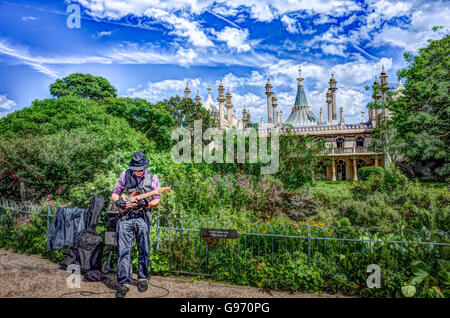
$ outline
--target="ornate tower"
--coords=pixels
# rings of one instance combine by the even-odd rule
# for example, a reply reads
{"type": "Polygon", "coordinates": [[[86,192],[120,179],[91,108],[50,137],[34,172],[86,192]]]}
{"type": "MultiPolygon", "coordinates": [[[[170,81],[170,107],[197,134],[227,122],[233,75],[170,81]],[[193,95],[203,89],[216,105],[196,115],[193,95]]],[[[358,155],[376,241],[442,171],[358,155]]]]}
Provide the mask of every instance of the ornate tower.
{"type": "Polygon", "coordinates": [[[186,82],[186,87],[184,91],[185,96],[186,100],[188,98],[190,98],[191,91],[188,85],[188,82],[186,82]]]}
{"type": "Polygon", "coordinates": [[[244,106],[242,113],[242,118],[243,126],[245,127],[247,123],[247,111],[245,105],[244,106]]]}
{"type": "Polygon", "coordinates": [[[380,83],[381,87],[380,88],[382,96],[382,100],[383,106],[386,102],[386,98],[387,94],[386,94],[390,87],[388,86],[387,79],[388,77],[383,65],[382,64],[382,69],[380,77],[380,83]]]}
{"type": "Polygon", "coordinates": [[[304,78],[302,78],[301,73],[301,69],[299,66],[299,77],[297,78],[298,84],[297,89],[297,93],[292,111],[285,123],[290,124],[295,127],[302,126],[313,125],[317,125],[319,122],[312,111],[312,107],[309,104],[307,100],[304,86],[303,82],[304,78]]]}
{"type": "Polygon", "coordinates": [[[265,87],[266,88],[267,102],[267,108],[268,120],[268,124],[271,124],[272,122],[272,100],[271,95],[273,94],[272,91],[272,86],[270,82],[270,79],[268,79],[268,81],[265,87]]]}
{"type": "Polygon", "coordinates": [[[332,124],[332,94],[330,90],[328,89],[326,96],[327,110],[327,122],[328,124],[332,124]]]}
{"type": "Polygon", "coordinates": [[[336,95],[335,91],[337,90],[336,84],[337,84],[336,78],[335,80],[334,75],[333,73],[330,79],[329,84],[330,85],[329,89],[331,93],[332,111],[332,124],[337,124],[337,114],[336,99],[336,95]]]}
{"type": "Polygon", "coordinates": [[[230,92],[230,88],[228,86],[228,91],[226,96],[226,100],[227,116],[227,125],[225,126],[232,127],[232,123],[231,112],[232,104],[231,100],[232,96],[230,92]]]}
{"type": "Polygon", "coordinates": [[[199,90],[197,90],[196,98],[195,99],[197,104],[200,104],[201,102],[201,98],[199,94],[199,90]]]}
{"type": "Polygon", "coordinates": [[[320,113],[319,120],[319,124],[323,124],[324,123],[323,120],[323,114],[322,107],[320,107],[320,113]]]}
{"type": "Polygon", "coordinates": [[[374,128],[377,124],[377,119],[379,111],[378,108],[380,104],[380,100],[382,97],[379,83],[376,76],[375,75],[375,80],[373,84],[374,86],[374,92],[372,96],[374,100],[374,103],[376,108],[373,108],[369,110],[369,119],[371,122],[374,128]]]}
{"type": "Polygon", "coordinates": [[[277,98],[275,94],[273,94],[272,99],[273,115],[273,121],[276,126],[278,123],[278,113],[276,109],[277,105],[278,105],[277,100],[277,98]]]}
{"type": "Polygon", "coordinates": [[[343,125],[345,123],[344,118],[344,116],[343,107],[340,107],[340,123],[338,124],[343,125]]]}
{"type": "Polygon", "coordinates": [[[394,97],[392,98],[396,99],[396,98],[404,96],[404,94],[400,91],[404,90],[404,86],[403,85],[401,79],[399,79],[397,86],[394,93],[394,97]]]}
{"type": "Polygon", "coordinates": [[[224,87],[222,83],[222,79],[221,78],[218,90],[219,94],[218,98],[217,99],[219,103],[219,129],[224,129],[224,103],[226,99],[224,95],[224,91],[225,91],[224,87]]]}

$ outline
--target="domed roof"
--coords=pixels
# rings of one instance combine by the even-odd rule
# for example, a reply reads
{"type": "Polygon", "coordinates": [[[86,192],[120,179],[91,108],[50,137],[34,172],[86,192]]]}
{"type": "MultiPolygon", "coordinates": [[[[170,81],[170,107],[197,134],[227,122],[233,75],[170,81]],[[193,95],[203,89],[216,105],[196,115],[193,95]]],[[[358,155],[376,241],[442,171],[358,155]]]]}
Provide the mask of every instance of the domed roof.
{"type": "Polygon", "coordinates": [[[303,105],[301,106],[294,106],[292,112],[288,118],[285,123],[290,124],[294,127],[303,126],[318,125],[319,123],[318,119],[315,116],[312,111],[312,110],[311,106],[303,105]]]}
{"type": "Polygon", "coordinates": [[[319,124],[319,121],[313,113],[312,111],[312,107],[308,105],[308,103],[304,89],[303,82],[302,84],[300,80],[298,86],[297,94],[294,106],[290,115],[285,123],[290,124],[294,127],[302,126],[317,125],[319,124]]]}
{"type": "Polygon", "coordinates": [[[210,110],[211,113],[215,113],[218,112],[218,108],[216,104],[214,103],[212,98],[211,95],[211,89],[212,88],[208,87],[208,96],[206,100],[203,104],[203,107],[208,110],[210,110]]]}

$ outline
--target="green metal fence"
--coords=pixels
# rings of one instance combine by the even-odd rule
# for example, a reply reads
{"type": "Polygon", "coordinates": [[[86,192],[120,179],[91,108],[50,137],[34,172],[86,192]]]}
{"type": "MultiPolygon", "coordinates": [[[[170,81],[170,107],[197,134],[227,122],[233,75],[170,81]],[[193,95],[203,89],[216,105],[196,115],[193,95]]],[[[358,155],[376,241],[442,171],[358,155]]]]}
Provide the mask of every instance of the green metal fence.
{"type": "Polygon", "coordinates": [[[232,275],[238,275],[253,265],[264,263],[272,266],[295,259],[299,252],[307,256],[308,266],[325,267],[345,273],[352,279],[366,271],[369,264],[377,264],[383,253],[399,258],[404,262],[410,260],[431,260],[444,258],[444,248],[450,248],[450,237],[448,232],[405,229],[389,229],[318,226],[307,224],[277,224],[265,222],[256,223],[221,220],[179,218],[155,215],[152,221],[151,241],[153,249],[169,258],[172,272],[199,274],[214,276],[225,271],[232,275]],[[238,234],[237,239],[210,239],[200,237],[200,228],[221,229],[236,229],[238,234]]]}
{"type": "MultiPolygon", "coordinates": [[[[181,218],[152,214],[150,235],[152,254],[161,256],[167,266],[167,271],[180,274],[235,277],[247,272],[258,265],[273,266],[295,260],[300,254],[307,258],[307,265],[324,269],[330,273],[338,272],[346,274],[351,280],[367,276],[367,267],[371,264],[377,264],[384,257],[401,260],[402,264],[410,263],[414,260],[422,260],[432,263],[437,259],[443,259],[450,250],[450,232],[417,230],[407,228],[399,229],[388,229],[320,226],[309,224],[302,224],[263,222],[256,223],[198,218],[181,218]],[[200,237],[200,229],[231,229],[237,231],[237,239],[217,239],[200,237]]],[[[57,208],[38,206],[28,203],[18,203],[10,200],[0,199],[0,226],[9,227],[25,216],[34,213],[47,218],[48,228],[57,208]]],[[[99,225],[105,225],[104,221],[99,225]]]]}

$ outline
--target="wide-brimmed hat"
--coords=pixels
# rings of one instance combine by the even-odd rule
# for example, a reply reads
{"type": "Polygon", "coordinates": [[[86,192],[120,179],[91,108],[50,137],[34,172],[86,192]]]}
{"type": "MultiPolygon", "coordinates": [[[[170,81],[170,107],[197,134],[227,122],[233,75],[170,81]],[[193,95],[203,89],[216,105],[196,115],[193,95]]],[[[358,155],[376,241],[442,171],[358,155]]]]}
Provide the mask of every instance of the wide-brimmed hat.
{"type": "Polygon", "coordinates": [[[149,163],[149,160],[146,158],[144,153],[142,152],[136,152],[132,154],[132,159],[129,164],[129,168],[133,170],[143,170],[148,167],[149,163]]]}

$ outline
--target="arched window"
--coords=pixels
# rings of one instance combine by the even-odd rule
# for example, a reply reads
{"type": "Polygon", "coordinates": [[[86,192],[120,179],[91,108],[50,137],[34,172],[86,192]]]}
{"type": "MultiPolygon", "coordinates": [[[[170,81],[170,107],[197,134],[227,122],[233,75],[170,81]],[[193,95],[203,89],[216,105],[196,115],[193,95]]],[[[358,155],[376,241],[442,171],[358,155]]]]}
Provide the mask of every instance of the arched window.
{"type": "Polygon", "coordinates": [[[356,140],[356,147],[364,147],[364,138],[362,137],[357,137],[356,140]]]}
{"type": "Polygon", "coordinates": [[[339,160],[337,163],[337,180],[339,181],[346,180],[346,162],[342,160],[339,160]]]}
{"type": "Polygon", "coordinates": [[[366,160],[360,159],[359,159],[357,163],[357,169],[362,168],[360,167],[365,167],[367,165],[365,161],[366,160]]]}
{"type": "Polygon", "coordinates": [[[339,138],[337,139],[336,140],[337,148],[343,148],[344,146],[344,140],[343,138],[339,138]]]}

